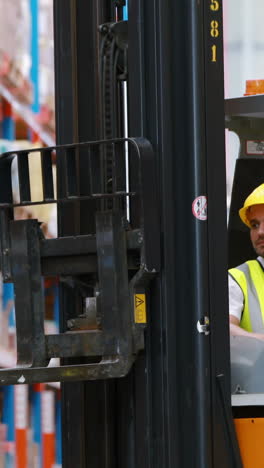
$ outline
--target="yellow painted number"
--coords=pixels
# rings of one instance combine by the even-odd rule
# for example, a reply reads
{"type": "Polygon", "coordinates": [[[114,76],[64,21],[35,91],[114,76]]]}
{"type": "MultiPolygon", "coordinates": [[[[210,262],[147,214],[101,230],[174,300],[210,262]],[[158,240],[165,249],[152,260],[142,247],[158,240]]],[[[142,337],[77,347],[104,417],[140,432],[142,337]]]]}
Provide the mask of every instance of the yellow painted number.
{"type": "Polygon", "coordinates": [[[219,2],[216,0],[211,0],[211,4],[210,7],[212,11],[218,11],[219,9],[219,2]]]}
{"type": "Polygon", "coordinates": [[[211,20],[211,36],[215,38],[217,38],[219,35],[219,25],[218,21],[213,20],[212,22],[211,20]]]}
{"type": "Polygon", "coordinates": [[[213,45],[212,48],[212,57],[211,61],[214,62],[218,61],[217,60],[217,50],[216,45],[213,45]]]}

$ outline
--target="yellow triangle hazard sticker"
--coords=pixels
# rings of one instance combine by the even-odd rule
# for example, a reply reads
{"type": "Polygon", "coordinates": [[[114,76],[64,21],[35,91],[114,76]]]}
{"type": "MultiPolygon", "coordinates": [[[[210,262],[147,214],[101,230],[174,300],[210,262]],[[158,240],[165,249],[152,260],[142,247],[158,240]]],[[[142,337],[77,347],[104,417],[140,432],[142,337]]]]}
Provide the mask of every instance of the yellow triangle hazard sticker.
{"type": "Polygon", "coordinates": [[[135,294],[134,297],[134,315],[135,323],[141,323],[143,324],[147,322],[146,315],[146,298],[145,294],[135,294]]]}
{"type": "Polygon", "coordinates": [[[144,300],[142,299],[137,295],[135,296],[136,308],[140,306],[140,305],[144,303],[144,300]]]}

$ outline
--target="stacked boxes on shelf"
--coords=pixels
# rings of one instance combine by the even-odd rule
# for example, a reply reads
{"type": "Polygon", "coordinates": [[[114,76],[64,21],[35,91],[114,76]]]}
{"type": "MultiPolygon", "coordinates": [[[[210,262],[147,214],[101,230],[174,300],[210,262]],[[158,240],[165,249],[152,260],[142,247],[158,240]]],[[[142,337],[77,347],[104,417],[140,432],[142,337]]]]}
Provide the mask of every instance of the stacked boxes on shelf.
{"type": "MultiPolygon", "coordinates": [[[[15,387],[9,386],[1,388],[2,401],[0,406],[1,410],[0,439],[0,468],[48,468],[59,467],[61,463],[60,394],[58,385],[52,387],[41,385],[32,386],[23,385],[15,387]]],[[[15,329],[14,296],[13,285],[9,283],[3,284],[0,278],[0,341],[0,367],[13,367],[16,361],[15,342],[15,329]]],[[[54,320],[57,315],[57,285],[53,282],[46,291],[46,296],[53,296],[53,300],[46,301],[55,309],[50,315],[46,327],[47,333],[56,333],[57,329],[54,320]]],[[[40,178],[40,162],[39,158],[30,159],[30,177],[34,179],[36,183],[32,194],[32,198],[39,198],[39,191],[41,187],[40,178]]],[[[5,140],[0,140],[0,152],[13,151],[31,146],[29,142],[16,142],[5,140]]],[[[39,211],[37,206],[30,215],[38,218],[48,224],[51,211],[50,205],[45,211],[39,211]]],[[[16,194],[16,169],[14,164],[13,171],[13,189],[16,194]]],[[[21,212],[15,215],[20,216],[21,212]]],[[[22,216],[25,217],[25,211],[22,216]]]]}
{"type": "Polygon", "coordinates": [[[40,141],[50,146],[54,144],[55,136],[54,97],[53,32],[52,28],[53,22],[53,0],[0,0],[0,11],[5,12],[0,18],[0,120],[3,120],[3,107],[9,104],[8,115],[18,122],[17,131],[24,138],[28,138],[29,131],[32,141],[40,141]]]}
{"type": "MultiPolygon", "coordinates": [[[[1,397],[0,408],[1,412],[0,435],[0,468],[50,468],[61,466],[61,429],[60,425],[61,417],[60,390],[58,384],[39,384],[31,386],[25,385],[1,387],[1,397]]],[[[8,317],[14,308],[14,298],[12,285],[4,284],[2,288],[2,296],[0,300],[0,317],[5,316],[5,329],[1,328],[2,336],[6,336],[5,348],[2,341],[0,349],[0,367],[13,367],[15,363],[14,335],[13,318],[11,327],[8,317]]],[[[56,325],[49,320],[46,325],[47,332],[56,332],[56,325]]]]}
{"type": "Polygon", "coordinates": [[[0,15],[0,79],[14,94],[19,99],[30,104],[32,100],[32,88],[30,80],[31,54],[30,48],[31,40],[31,27],[30,6],[28,0],[18,0],[14,1],[6,0],[0,0],[0,11],[5,13],[0,15]]]}
{"type": "MultiPolygon", "coordinates": [[[[1,136],[7,140],[0,140],[0,153],[30,147],[29,142],[14,142],[16,135],[16,120],[18,115],[38,136],[39,140],[49,145],[54,144],[54,85],[52,13],[53,0],[0,0],[0,11],[5,12],[0,18],[0,80],[1,106],[0,110],[2,126],[1,136]],[[42,112],[41,118],[44,123],[39,123],[38,118],[32,111],[31,107],[34,102],[33,86],[37,86],[32,77],[32,67],[34,59],[32,55],[32,39],[35,40],[34,23],[36,19],[38,28],[39,65],[39,101],[42,112]],[[37,17],[33,18],[33,5],[37,6],[37,17]],[[45,132],[45,126],[50,130],[45,132]]],[[[60,391],[58,385],[40,385],[31,386],[23,385],[15,387],[10,386],[0,387],[0,468],[52,468],[61,465],[60,391]]],[[[16,362],[15,339],[14,293],[12,284],[3,284],[0,277],[0,367],[14,367],[16,362]]],[[[35,187],[37,192],[42,185],[37,182],[40,163],[32,160],[30,164],[31,175],[36,181],[35,187]]],[[[45,211],[39,212],[35,210],[31,215],[40,219],[48,224],[51,211],[49,206],[45,211]]],[[[49,322],[48,328],[55,330],[55,325],[49,322]]],[[[33,198],[38,197],[38,193],[32,193],[33,198]]]]}
{"type": "Polygon", "coordinates": [[[55,113],[54,109],[55,103],[54,91],[55,87],[54,82],[54,51],[53,28],[53,1],[49,0],[39,0],[39,12],[38,16],[39,32],[39,93],[40,113],[40,117],[42,125],[47,126],[48,130],[55,131],[55,113]]]}
{"type": "Polygon", "coordinates": [[[32,386],[22,385],[11,387],[4,387],[2,393],[4,401],[4,405],[2,411],[2,423],[0,423],[0,468],[48,468],[61,467],[61,452],[60,403],[60,392],[48,386],[40,384],[32,386]]]}

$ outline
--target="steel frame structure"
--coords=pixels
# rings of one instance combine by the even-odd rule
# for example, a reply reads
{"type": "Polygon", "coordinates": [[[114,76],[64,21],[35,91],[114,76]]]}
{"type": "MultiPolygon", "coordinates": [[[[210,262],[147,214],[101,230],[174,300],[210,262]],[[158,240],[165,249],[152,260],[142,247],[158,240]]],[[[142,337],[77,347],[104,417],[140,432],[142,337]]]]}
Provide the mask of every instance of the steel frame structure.
{"type": "MultiPolygon", "coordinates": [[[[130,136],[144,136],[152,143],[157,157],[157,172],[159,176],[159,211],[162,236],[161,247],[162,257],[161,274],[151,287],[149,298],[149,319],[145,347],[127,378],[111,380],[62,384],[63,467],[114,468],[183,468],[198,467],[205,468],[240,467],[241,463],[233,428],[230,402],[227,281],[224,133],[224,115],[221,1],[131,0],[129,4],[128,39],[128,111],[130,136]],[[208,198],[208,220],[197,219],[192,212],[193,202],[202,195],[208,198]]],[[[54,0],[55,34],[56,106],[57,144],[97,140],[101,131],[98,53],[99,48],[98,25],[116,20],[113,0],[54,0]]],[[[89,213],[95,209],[90,202],[81,202],[78,209],[73,211],[68,207],[59,209],[59,234],[64,235],[85,234],[91,221],[89,213]]],[[[78,307],[75,295],[62,287],[60,298],[63,313],[61,327],[65,327],[69,308],[78,307]]],[[[80,173],[85,174],[85,162],[80,156],[80,173]]],[[[87,181],[81,176],[81,188],[85,192],[87,181]]],[[[62,185],[58,179],[58,192],[62,185]]]]}

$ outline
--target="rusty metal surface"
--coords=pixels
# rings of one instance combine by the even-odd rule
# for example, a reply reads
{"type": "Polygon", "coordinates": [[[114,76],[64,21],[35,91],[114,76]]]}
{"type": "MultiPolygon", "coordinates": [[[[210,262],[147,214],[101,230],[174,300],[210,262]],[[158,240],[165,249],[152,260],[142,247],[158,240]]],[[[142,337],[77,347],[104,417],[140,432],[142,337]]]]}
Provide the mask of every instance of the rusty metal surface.
{"type": "Polygon", "coordinates": [[[63,334],[46,335],[45,339],[46,343],[46,351],[48,358],[65,357],[97,356],[112,355],[116,354],[117,342],[117,337],[109,334],[105,336],[102,331],[90,330],[89,331],[67,332],[63,334]]]}
{"type": "Polygon", "coordinates": [[[0,385],[32,384],[42,382],[52,382],[59,381],[64,382],[69,381],[92,380],[125,377],[131,368],[135,358],[134,356],[117,356],[113,358],[104,358],[101,362],[93,364],[85,364],[62,366],[28,368],[24,367],[20,368],[4,369],[0,371],[0,385]]]}
{"type": "Polygon", "coordinates": [[[46,364],[46,360],[44,326],[44,305],[43,284],[41,274],[39,244],[39,226],[37,220],[27,220],[11,221],[10,226],[11,250],[12,278],[14,282],[15,303],[16,325],[17,332],[16,336],[17,342],[17,364],[32,367],[46,364]]]}
{"type": "Polygon", "coordinates": [[[17,337],[17,368],[0,370],[0,383],[4,384],[75,380],[103,379],[124,376],[129,370],[136,355],[144,346],[144,330],[147,324],[134,324],[134,293],[140,289],[144,294],[144,289],[159,269],[159,233],[154,178],[155,166],[152,147],[149,142],[141,138],[135,139],[125,138],[21,151],[0,155],[0,233],[1,263],[4,281],[14,281],[17,337]],[[89,234],[45,240],[38,220],[13,220],[13,207],[50,203],[78,203],[86,199],[94,199],[96,204],[93,226],[89,234]],[[44,333],[44,320],[45,316],[43,286],[44,276],[57,276],[61,282],[78,295],[78,307],[69,312],[66,331],[51,336],[44,333]],[[41,165],[43,185],[43,200],[32,201],[31,196],[28,157],[41,152],[41,165]],[[51,157],[55,150],[58,158],[65,158],[64,188],[57,199],[51,178],[51,157]],[[89,193],[81,194],[79,190],[79,175],[76,169],[80,152],[87,157],[89,193]],[[94,175],[95,161],[97,171],[99,163],[101,173],[105,174],[105,154],[111,146],[112,168],[108,165],[107,170],[111,177],[111,184],[100,184],[94,175]],[[127,191],[125,187],[125,154],[138,170],[138,178],[127,191]],[[16,157],[18,162],[19,200],[13,200],[11,162],[16,157]],[[71,365],[49,367],[49,361],[53,358],[68,358],[71,365]],[[88,298],[94,305],[92,319],[85,307],[88,298]],[[98,362],[81,364],[87,357],[98,362]],[[132,209],[129,219],[127,205],[132,209]],[[132,215],[136,210],[137,216],[132,215]]]}

